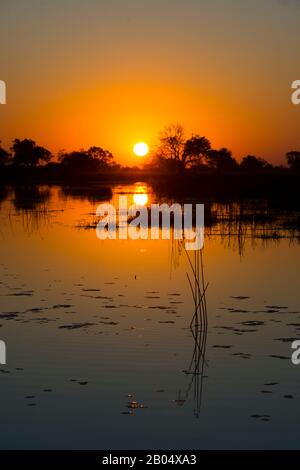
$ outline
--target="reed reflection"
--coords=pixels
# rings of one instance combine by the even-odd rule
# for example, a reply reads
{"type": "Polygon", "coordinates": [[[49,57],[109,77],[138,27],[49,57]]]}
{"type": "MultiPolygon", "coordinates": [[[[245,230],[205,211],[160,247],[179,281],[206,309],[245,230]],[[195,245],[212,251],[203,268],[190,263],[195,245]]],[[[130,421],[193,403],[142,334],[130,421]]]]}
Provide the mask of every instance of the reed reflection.
{"type": "Polygon", "coordinates": [[[183,248],[187,258],[190,271],[186,273],[191,292],[193,299],[194,309],[191,321],[189,327],[193,341],[193,353],[187,369],[182,372],[189,378],[184,394],[179,389],[178,397],[174,402],[179,406],[183,406],[188,400],[191,394],[193,395],[193,411],[195,418],[199,418],[202,403],[203,391],[203,380],[205,377],[205,366],[208,365],[205,357],[206,349],[208,321],[206,295],[208,284],[205,280],[204,273],[203,254],[203,250],[199,250],[191,254],[183,248]]]}
{"type": "Polygon", "coordinates": [[[49,205],[52,195],[50,187],[46,186],[32,185],[18,185],[13,188],[13,196],[12,203],[17,215],[21,215],[22,224],[26,231],[30,233],[37,231],[42,227],[50,223],[50,214],[49,205]]]}

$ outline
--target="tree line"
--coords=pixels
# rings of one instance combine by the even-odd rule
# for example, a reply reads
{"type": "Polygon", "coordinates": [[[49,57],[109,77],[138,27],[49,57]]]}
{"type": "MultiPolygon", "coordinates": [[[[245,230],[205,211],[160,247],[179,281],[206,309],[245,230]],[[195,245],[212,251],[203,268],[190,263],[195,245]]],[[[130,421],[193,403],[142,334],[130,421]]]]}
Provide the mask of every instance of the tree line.
{"type": "MultiPolygon", "coordinates": [[[[166,127],[159,135],[158,142],[144,166],[144,170],[170,173],[175,172],[216,170],[220,172],[233,172],[239,170],[247,172],[259,172],[275,168],[264,159],[253,155],[246,155],[239,164],[227,148],[214,149],[209,141],[205,136],[193,135],[186,140],[183,127],[178,124],[173,124],[166,127]]],[[[97,146],[93,146],[88,149],[68,152],[60,151],[56,157],[47,149],[37,144],[32,139],[15,139],[9,151],[3,148],[0,141],[0,167],[21,168],[34,168],[42,166],[48,168],[59,168],[76,173],[91,172],[103,170],[122,170],[121,166],[116,163],[113,154],[109,151],[97,146]]],[[[294,151],[286,152],[286,160],[289,167],[293,170],[300,170],[300,151],[294,151]]]]}
{"type": "MultiPolygon", "coordinates": [[[[264,159],[253,155],[246,155],[239,164],[235,158],[234,158],[231,151],[227,148],[214,149],[206,136],[197,135],[193,135],[186,140],[184,129],[180,124],[173,124],[166,127],[159,136],[159,142],[153,153],[151,162],[149,165],[154,167],[178,172],[186,170],[207,170],[209,169],[223,171],[232,172],[240,169],[247,172],[257,172],[274,168],[271,164],[264,159]]],[[[300,151],[295,151],[286,152],[286,162],[290,168],[300,170],[300,151]]]]}
{"type": "Polygon", "coordinates": [[[80,172],[86,169],[92,170],[96,170],[115,166],[114,158],[111,152],[100,147],[93,146],[86,150],[82,149],[78,151],[70,151],[72,152],[59,151],[56,161],[54,155],[47,149],[36,144],[36,142],[30,139],[15,139],[9,151],[3,148],[0,142],[0,166],[24,167],[33,168],[40,166],[58,166],[80,172]]]}

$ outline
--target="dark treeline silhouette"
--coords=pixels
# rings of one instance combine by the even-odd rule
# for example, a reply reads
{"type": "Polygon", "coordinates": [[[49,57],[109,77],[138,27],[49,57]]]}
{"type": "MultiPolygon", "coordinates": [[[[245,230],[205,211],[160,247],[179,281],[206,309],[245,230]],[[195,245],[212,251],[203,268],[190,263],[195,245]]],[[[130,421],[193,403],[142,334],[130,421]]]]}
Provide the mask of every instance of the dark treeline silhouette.
{"type": "MultiPolygon", "coordinates": [[[[272,165],[262,158],[251,155],[245,156],[239,164],[233,156],[231,151],[224,147],[217,149],[212,148],[210,141],[205,136],[193,135],[186,140],[183,127],[179,124],[173,124],[166,127],[159,137],[159,143],[153,153],[151,160],[148,164],[148,168],[154,168],[171,172],[183,172],[188,170],[193,173],[198,172],[217,170],[223,172],[233,172],[241,170],[248,172],[260,172],[264,170],[269,170],[274,168],[272,165]]],[[[300,169],[300,152],[292,151],[286,154],[287,165],[292,169],[300,169]]]]}
{"type": "MultiPolygon", "coordinates": [[[[173,124],[166,127],[159,137],[159,143],[144,166],[144,171],[150,170],[167,173],[198,172],[215,170],[223,172],[234,172],[240,170],[250,172],[258,172],[273,169],[272,165],[262,158],[251,155],[245,156],[239,164],[230,150],[224,147],[219,149],[213,149],[210,142],[205,136],[193,135],[186,140],[183,127],[178,124],[173,124]]],[[[38,145],[32,139],[14,139],[10,150],[4,149],[0,143],[0,165],[2,173],[8,168],[14,170],[19,169],[43,167],[49,170],[54,168],[74,174],[79,173],[99,172],[109,170],[119,171],[128,169],[121,166],[115,162],[113,154],[109,151],[95,145],[86,150],[82,149],[70,152],[60,151],[56,157],[47,149],[38,145]]],[[[286,162],[291,170],[300,170],[300,151],[288,151],[286,155],[286,162]]]]}
{"type": "Polygon", "coordinates": [[[74,151],[69,153],[65,152],[60,152],[58,156],[59,162],[61,166],[69,171],[77,172],[94,171],[104,170],[110,168],[118,169],[118,165],[114,164],[114,158],[112,153],[99,147],[94,146],[85,151],[86,150],[74,151]]]}
{"type": "Polygon", "coordinates": [[[40,174],[44,176],[48,174],[51,176],[55,174],[67,174],[72,175],[99,172],[109,169],[117,169],[120,167],[114,162],[114,158],[111,152],[102,148],[94,146],[86,150],[82,149],[70,152],[60,151],[56,157],[47,149],[38,145],[32,139],[15,139],[9,151],[5,149],[0,145],[0,166],[2,174],[14,175],[15,174],[20,175],[22,170],[23,175],[36,175],[40,174]]]}
{"type": "MultiPolygon", "coordinates": [[[[217,149],[212,148],[210,141],[204,136],[194,135],[186,139],[183,127],[179,124],[171,124],[164,129],[159,136],[159,142],[144,166],[144,170],[158,171],[167,173],[188,171],[193,172],[212,170],[232,172],[240,170],[251,172],[258,172],[275,168],[262,158],[252,155],[246,155],[239,164],[230,150],[224,147],[217,149]]],[[[85,173],[109,170],[119,171],[128,169],[121,166],[115,162],[113,154],[109,151],[95,145],[86,150],[82,149],[70,152],[60,151],[56,157],[47,149],[38,145],[32,139],[15,139],[9,151],[3,148],[0,140],[0,166],[2,170],[8,167],[15,169],[20,168],[31,168],[44,167],[48,169],[55,168],[74,173],[85,173]]],[[[291,170],[300,170],[300,151],[294,151],[286,152],[286,162],[291,170]]]]}
{"type": "Polygon", "coordinates": [[[153,181],[154,188],[157,193],[168,196],[184,197],[188,195],[201,197],[205,201],[215,199],[226,201],[241,198],[245,199],[249,198],[276,199],[278,204],[288,205],[299,208],[300,204],[300,198],[298,189],[300,172],[300,151],[291,151],[286,154],[287,167],[283,166],[273,166],[264,159],[251,155],[245,156],[239,164],[227,148],[214,149],[206,136],[194,135],[186,139],[183,127],[177,123],[166,127],[159,137],[159,141],[147,165],[148,170],[155,169],[160,176],[153,181]]]}
{"type": "Polygon", "coordinates": [[[178,124],[170,124],[159,134],[158,143],[146,159],[142,168],[132,167],[123,167],[116,163],[112,153],[100,147],[92,146],[88,150],[82,149],[70,152],[60,151],[55,157],[50,151],[30,139],[15,139],[10,149],[6,149],[0,144],[0,180],[22,182],[26,181],[45,182],[78,182],[85,183],[89,181],[134,181],[143,179],[155,183],[158,191],[169,190],[171,194],[195,194],[205,197],[281,197],[299,200],[297,189],[300,171],[300,151],[290,151],[286,153],[286,166],[273,166],[262,158],[252,155],[246,155],[239,164],[228,148],[214,149],[206,136],[192,135],[186,139],[183,127],[178,124]]]}

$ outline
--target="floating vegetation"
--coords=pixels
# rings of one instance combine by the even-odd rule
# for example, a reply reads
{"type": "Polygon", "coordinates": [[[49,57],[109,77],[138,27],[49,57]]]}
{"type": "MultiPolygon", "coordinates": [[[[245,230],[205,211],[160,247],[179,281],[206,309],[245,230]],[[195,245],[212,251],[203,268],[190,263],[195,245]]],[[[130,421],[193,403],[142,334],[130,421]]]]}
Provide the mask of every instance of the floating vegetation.
{"type": "Polygon", "coordinates": [[[236,356],[237,356],[243,359],[251,359],[252,355],[248,353],[244,353],[240,352],[241,353],[234,353],[231,355],[236,356]]]}
{"type": "Polygon", "coordinates": [[[37,313],[45,310],[48,308],[42,307],[38,307],[34,308],[28,309],[24,312],[27,313],[27,312],[30,313],[37,313]]]}
{"type": "Polygon", "coordinates": [[[8,320],[18,317],[19,311],[18,313],[16,312],[3,312],[5,313],[1,313],[0,316],[1,319],[5,319],[8,320]]]}
{"type": "Polygon", "coordinates": [[[60,329],[65,329],[72,330],[82,328],[87,328],[87,327],[95,325],[95,323],[91,323],[85,322],[87,323],[75,323],[67,325],[63,325],[58,327],[60,329]]]}
{"type": "Polygon", "coordinates": [[[231,296],[229,297],[237,300],[245,300],[251,298],[248,296],[231,296]]]}
{"type": "Polygon", "coordinates": [[[82,291],[85,292],[98,292],[102,289],[94,288],[83,288],[82,291]]]}
{"type": "Polygon", "coordinates": [[[289,360],[292,359],[288,356],[276,355],[269,355],[269,357],[278,359],[283,360],[289,360]]]}
{"type": "Polygon", "coordinates": [[[67,308],[71,308],[73,306],[69,304],[56,304],[58,305],[53,305],[52,308],[55,309],[67,308]]]}
{"type": "Polygon", "coordinates": [[[31,291],[16,292],[11,294],[6,294],[9,296],[14,296],[18,297],[23,296],[32,296],[34,293],[35,292],[31,290],[31,291]]]}
{"type": "Polygon", "coordinates": [[[231,313],[252,313],[251,311],[244,309],[230,308],[225,309],[227,310],[231,313]]]}
{"type": "Polygon", "coordinates": [[[266,421],[264,422],[270,421],[271,417],[270,415],[266,414],[261,415],[257,414],[253,414],[252,416],[251,414],[251,418],[257,419],[261,421],[266,421]]]}
{"type": "Polygon", "coordinates": [[[286,306],[270,305],[266,305],[266,308],[271,309],[277,309],[275,310],[284,309],[288,309],[288,307],[286,306]]]}

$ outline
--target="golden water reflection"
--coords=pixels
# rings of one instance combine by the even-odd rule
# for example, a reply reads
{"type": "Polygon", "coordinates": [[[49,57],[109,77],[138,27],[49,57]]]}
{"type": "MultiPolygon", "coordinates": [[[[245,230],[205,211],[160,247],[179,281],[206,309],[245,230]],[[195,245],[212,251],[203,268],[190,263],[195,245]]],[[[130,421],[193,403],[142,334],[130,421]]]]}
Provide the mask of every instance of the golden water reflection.
{"type": "Polygon", "coordinates": [[[135,193],[133,196],[133,200],[136,205],[141,206],[146,206],[148,202],[149,199],[147,194],[145,193],[135,193]]]}

